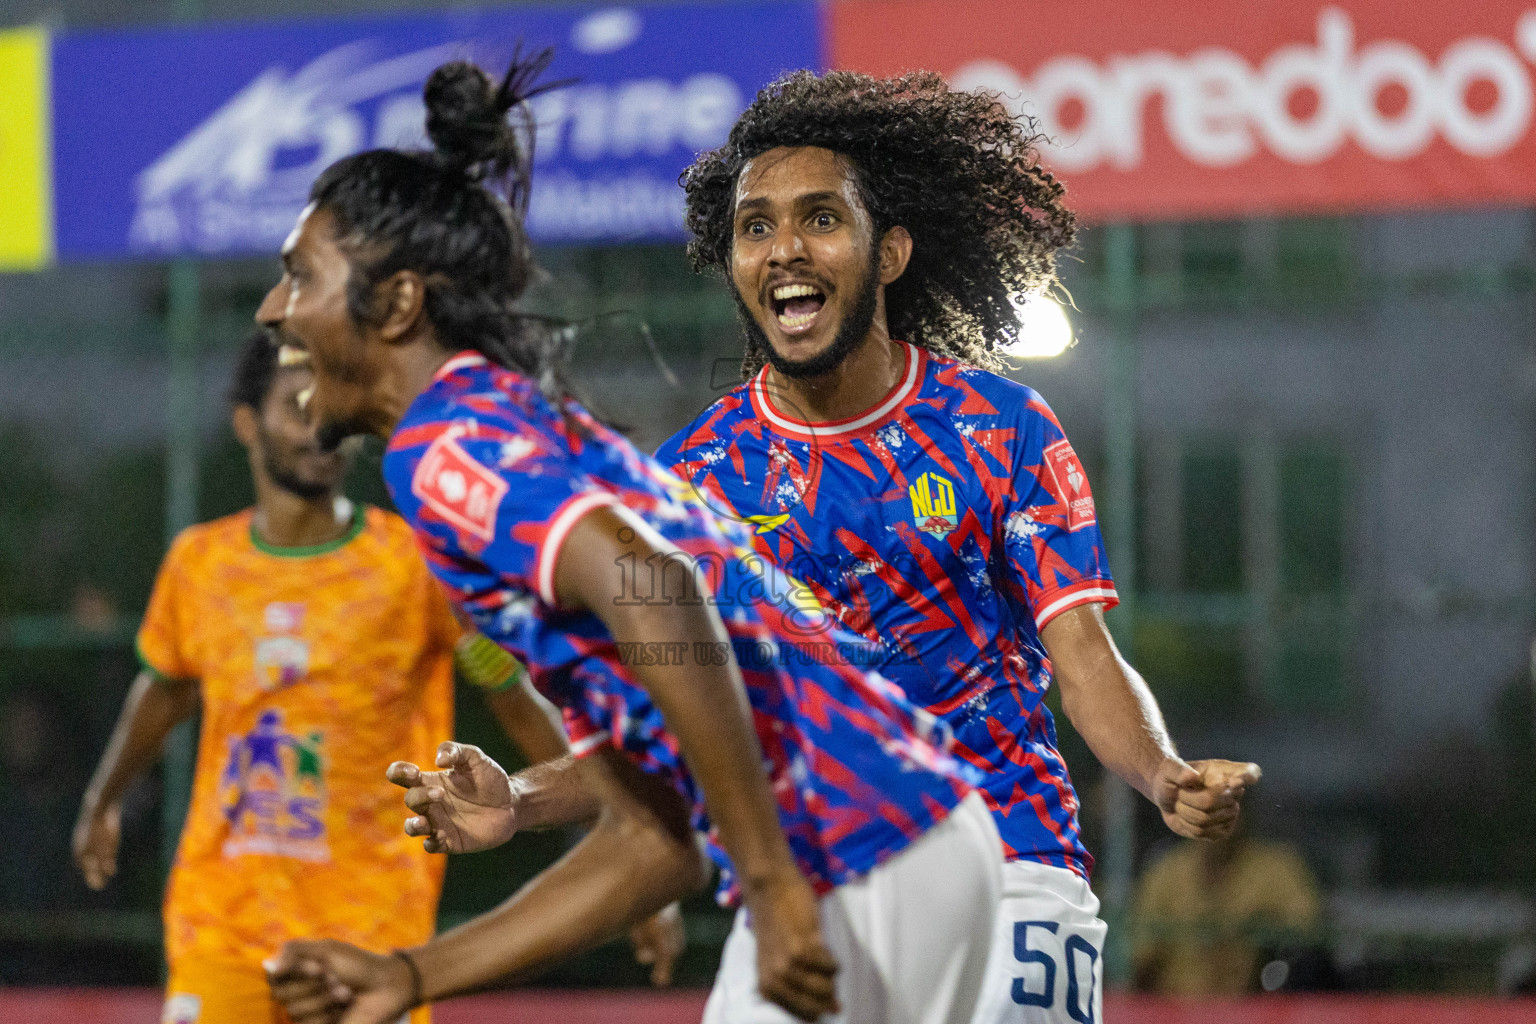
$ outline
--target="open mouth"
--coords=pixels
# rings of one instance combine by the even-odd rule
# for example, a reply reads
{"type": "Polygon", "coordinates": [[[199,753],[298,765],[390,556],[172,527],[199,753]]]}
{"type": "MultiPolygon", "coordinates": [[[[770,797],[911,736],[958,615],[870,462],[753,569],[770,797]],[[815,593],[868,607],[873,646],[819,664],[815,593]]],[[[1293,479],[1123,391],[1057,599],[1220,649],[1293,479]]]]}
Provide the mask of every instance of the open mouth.
{"type": "MultiPolygon", "coordinates": [[[[309,352],[290,343],[284,342],[279,347],[277,357],[278,366],[284,368],[311,365],[311,358],[309,352]]],[[[295,396],[300,412],[306,412],[315,391],[315,384],[312,382],[295,396]]]]}
{"type": "Polygon", "coordinates": [[[279,366],[284,368],[309,364],[312,360],[307,350],[286,342],[279,345],[277,360],[279,366]]]}
{"type": "Polygon", "coordinates": [[[826,295],[818,287],[808,284],[788,284],[773,288],[771,300],[778,324],[785,333],[794,334],[802,333],[811,327],[826,302],[826,295]]]}

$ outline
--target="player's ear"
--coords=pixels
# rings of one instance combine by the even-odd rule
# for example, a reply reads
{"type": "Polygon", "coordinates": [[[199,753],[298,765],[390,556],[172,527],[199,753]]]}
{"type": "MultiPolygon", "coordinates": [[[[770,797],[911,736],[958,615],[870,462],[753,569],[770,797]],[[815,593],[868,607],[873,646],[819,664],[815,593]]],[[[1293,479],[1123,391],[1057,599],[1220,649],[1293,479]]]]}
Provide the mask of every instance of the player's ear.
{"type": "Polygon", "coordinates": [[[251,450],[256,442],[258,430],[257,413],[252,407],[243,403],[236,403],[233,408],[231,414],[231,426],[237,438],[244,447],[251,450]]]}
{"type": "Polygon", "coordinates": [[[913,248],[913,241],[908,230],[898,225],[888,229],[880,243],[880,257],[879,272],[881,285],[888,285],[898,279],[904,272],[910,260],[913,248]]]}
{"type": "Polygon", "coordinates": [[[418,272],[403,270],[395,273],[379,285],[376,295],[379,329],[385,341],[392,343],[406,339],[412,334],[423,312],[425,297],[425,284],[418,272]]]}

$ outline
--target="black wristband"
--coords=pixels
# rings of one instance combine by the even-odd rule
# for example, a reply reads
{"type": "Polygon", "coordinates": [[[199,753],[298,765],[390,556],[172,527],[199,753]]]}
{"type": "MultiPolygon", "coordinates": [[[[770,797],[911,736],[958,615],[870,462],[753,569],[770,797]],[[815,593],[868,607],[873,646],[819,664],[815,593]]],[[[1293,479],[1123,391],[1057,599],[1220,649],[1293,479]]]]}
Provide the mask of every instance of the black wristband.
{"type": "Polygon", "coordinates": [[[414,1008],[423,1004],[423,980],[418,965],[405,949],[397,949],[392,951],[393,956],[401,960],[407,967],[410,973],[411,981],[411,995],[410,1008],[414,1008]]]}

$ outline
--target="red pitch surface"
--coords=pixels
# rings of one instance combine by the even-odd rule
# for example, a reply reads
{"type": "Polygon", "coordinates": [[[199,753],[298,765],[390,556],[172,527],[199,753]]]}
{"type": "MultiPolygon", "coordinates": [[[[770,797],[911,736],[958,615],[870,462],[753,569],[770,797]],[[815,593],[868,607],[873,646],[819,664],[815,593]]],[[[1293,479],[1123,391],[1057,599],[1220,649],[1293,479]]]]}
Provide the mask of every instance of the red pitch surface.
{"type": "MultiPolygon", "coordinates": [[[[1330,996],[1269,996],[1230,1002],[1182,1002],[1111,994],[1106,1000],[1105,1017],[1109,1024],[1148,1024],[1527,1024],[1536,1019],[1536,1000],[1508,1001],[1422,997],[1330,996]]],[[[436,1024],[491,1024],[527,1020],[582,1024],[695,1024],[701,1017],[706,993],[696,990],[661,993],[641,991],[530,991],[478,996],[448,1002],[434,1010],[436,1024]]],[[[156,1024],[162,999],[157,991],[121,989],[0,989],[0,1020],[45,1024],[156,1024]]]]}
{"type": "MultiPolygon", "coordinates": [[[[547,1021],[565,1024],[693,1024],[700,1020],[707,993],[695,990],[660,993],[617,991],[531,991],[478,996],[454,1000],[434,1009],[434,1024],[497,1024],[502,1021],[547,1021]]],[[[157,990],[121,989],[0,989],[0,1021],[34,1024],[156,1024],[160,1019],[162,996],[157,990]]]]}

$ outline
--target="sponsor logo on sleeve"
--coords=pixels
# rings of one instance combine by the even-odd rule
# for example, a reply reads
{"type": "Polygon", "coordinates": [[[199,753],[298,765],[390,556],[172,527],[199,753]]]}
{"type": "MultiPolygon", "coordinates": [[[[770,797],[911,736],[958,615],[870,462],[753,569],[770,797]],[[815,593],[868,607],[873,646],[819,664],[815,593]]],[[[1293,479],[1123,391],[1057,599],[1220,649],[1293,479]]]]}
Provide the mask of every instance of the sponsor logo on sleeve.
{"type": "Polygon", "coordinates": [[[1053,492],[1067,508],[1067,528],[1070,533],[1096,523],[1096,511],[1091,491],[1080,461],[1067,439],[1063,438],[1044,449],[1045,462],[1054,482],[1053,492]]]}
{"type": "Polygon", "coordinates": [[[412,481],[412,493],[437,514],[454,526],[488,543],[494,538],[496,518],[500,502],[509,489],[508,483],[497,474],[470,457],[451,435],[443,434],[431,444],[417,468],[412,481]]]}

